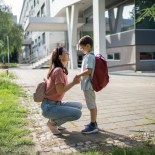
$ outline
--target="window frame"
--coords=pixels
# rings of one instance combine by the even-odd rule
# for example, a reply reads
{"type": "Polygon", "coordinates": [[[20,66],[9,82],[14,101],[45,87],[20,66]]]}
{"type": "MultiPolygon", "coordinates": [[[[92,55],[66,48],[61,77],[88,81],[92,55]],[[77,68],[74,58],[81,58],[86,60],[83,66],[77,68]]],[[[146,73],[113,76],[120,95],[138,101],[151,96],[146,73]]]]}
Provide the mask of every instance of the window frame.
{"type": "Polygon", "coordinates": [[[121,54],[118,52],[114,52],[116,53],[111,53],[107,54],[107,61],[121,61],[121,54]],[[115,59],[115,55],[118,54],[119,54],[119,59],[115,59]],[[112,59],[108,59],[108,55],[111,55],[112,57],[112,59]]]}
{"type": "Polygon", "coordinates": [[[140,62],[154,61],[155,61],[155,52],[140,52],[139,54],[139,58],[140,62]],[[151,56],[153,58],[149,59],[141,59],[141,54],[143,53],[147,54],[151,54],[151,56]]]}

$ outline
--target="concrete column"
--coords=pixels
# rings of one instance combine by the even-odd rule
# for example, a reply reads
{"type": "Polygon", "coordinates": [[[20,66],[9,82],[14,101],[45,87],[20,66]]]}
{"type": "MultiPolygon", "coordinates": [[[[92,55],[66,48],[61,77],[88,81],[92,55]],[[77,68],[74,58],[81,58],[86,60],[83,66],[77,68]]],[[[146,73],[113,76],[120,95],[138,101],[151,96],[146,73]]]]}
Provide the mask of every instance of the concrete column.
{"type": "Polygon", "coordinates": [[[108,9],[109,19],[109,25],[110,33],[114,33],[115,22],[114,9],[113,8],[109,10],[108,9]]]}
{"type": "Polygon", "coordinates": [[[106,29],[105,14],[105,0],[93,0],[93,21],[94,37],[94,53],[97,54],[102,54],[106,59],[106,46],[105,33],[106,29]]]}
{"type": "Polygon", "coordinates": [[[46,0],[45,2],[46,8],[45,6],[46,10],[46,15],[49,16],[50,16],[50,9],[51,3],[50,5],[50,0],[46,0]]]}
{"type": "Polygon", "coordinates": [[[122,5],[118,7],[116,19],[115,26],[115,33],[120,32],[121,32],[122,19],[123,11],[124,6],[122,5]]]}
{"type": "Polygon", "coordinates": [[[69,45],[70,61],[70,66],[72,69],[76,69],[78,67],[77,62],[77,53],[76,49],[77,39],[77,32],[78,16],[78,9],[76,5],[73,5],[66,8],[66,10],[67,23],[68,29],[68,35],[69,45]]]}

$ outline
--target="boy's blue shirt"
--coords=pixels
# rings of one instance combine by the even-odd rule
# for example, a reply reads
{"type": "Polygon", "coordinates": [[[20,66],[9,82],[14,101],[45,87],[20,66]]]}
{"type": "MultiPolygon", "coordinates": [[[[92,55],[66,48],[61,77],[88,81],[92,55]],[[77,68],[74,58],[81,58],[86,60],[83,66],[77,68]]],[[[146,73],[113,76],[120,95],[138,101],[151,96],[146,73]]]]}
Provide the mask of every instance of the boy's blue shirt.
{"type": "Polygon", "coordinates": [[[81,73],[82,72],[88,68],[92,69],[92,73],[91,76],[82,76],[81,79],[81,89],[83,90],[87,90],[91,89],[93,90],[91,82],[91,77],[93,77],[95,65],[95,56],[96,55],[90,54],[94,52],[92,51],[90,51],[90,52],[86,54],[83,58],[81,69],[81,73]]]}

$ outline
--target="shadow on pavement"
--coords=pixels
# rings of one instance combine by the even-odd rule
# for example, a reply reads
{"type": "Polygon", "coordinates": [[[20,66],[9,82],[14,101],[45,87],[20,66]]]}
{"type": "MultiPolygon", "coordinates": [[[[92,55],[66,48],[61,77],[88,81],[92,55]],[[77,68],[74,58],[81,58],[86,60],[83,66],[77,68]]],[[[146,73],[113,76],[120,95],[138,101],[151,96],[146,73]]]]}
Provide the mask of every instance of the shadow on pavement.
{"type": "Polygon", "coordinates": [[[62,135],[61,135],[58,137],[64,140],[64,141],[67,145],[78,144],[80,145],[80,143],[86,144],[90,142],[92,143],[90,144],[110,144],[115,145],[117,143],[123,143],[124,145],[133,146],[137,146],[138,144],[142,144],[137,141],[126,136],[110,132],[102,130],[98,130],[100,131],[98,133],[88,134],[83,134],[79,132],[75,131],[69,132],[67,130],[63,130],[65,131],[62,131],[62,135]]]}

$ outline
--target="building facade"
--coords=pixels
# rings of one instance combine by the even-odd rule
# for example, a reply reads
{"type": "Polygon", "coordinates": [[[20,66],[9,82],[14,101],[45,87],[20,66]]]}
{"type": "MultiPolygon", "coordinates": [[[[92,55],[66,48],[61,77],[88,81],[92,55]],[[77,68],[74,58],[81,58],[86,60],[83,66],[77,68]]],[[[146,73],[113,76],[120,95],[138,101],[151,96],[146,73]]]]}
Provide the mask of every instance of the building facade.
{"type": "MultiPolygon", "coordinates": [[[[155,24],[150,20],[144,22],[136,23],[138,11],[140,11],[136,8],[141,8],[139,0],[64,0],[66,1],[58,0],[24,0],[23,7],[21,13],[20,22],[25,30],[25,43],[23,47],[23,58],[28,58],[29,61],[34,62],[41,58],[50,54],[53,48],[62,45],[66,47],[69,50],[71,58],[70,67],[75,68],[79,67],[82,60],[82,55],[77,45],[78,40],[84,35],[89,35],[94,38],[94,50],[95,54],[99,53],[103,55],[107,58],[109,70],[122,70],[126,69],[137,70],[155,70],[155,24]],[[26,39],[29,42],[26,45],[26,39]]],[[[148,0],[150,6],[151,4],[149,0],[148,0]]]]}
{"type": "MultiPolygon", "coordinates": [[[[66,37],[66,31],[56,32],[45,30],[41,29],[43,30],[35,31],[24,31],[24,41],[22,51],[23,49],[22,61],[26,63],[33,63],[47,56],[47,55],[51,54],[53,48],[61,45],[65,46],[67,38],[66,37]]],[[[20,17],[19,24],[23,24],[22,25],[24,29],[27,20],[31,17],[39,18],[38,21],[41,21],[39,20],[45,18],[50,18],[50,1],[48,0],[24,0],[23,3],[23,4],[20,17]]]]}

